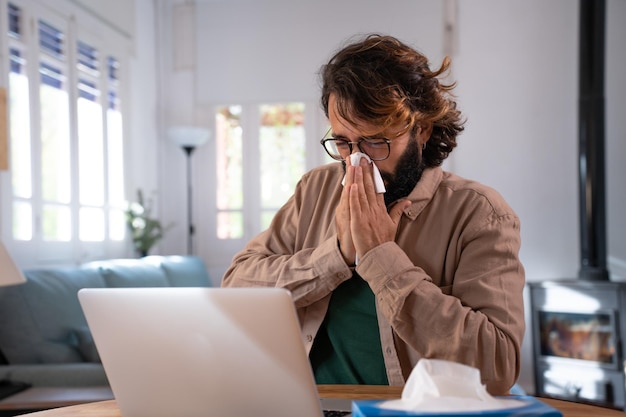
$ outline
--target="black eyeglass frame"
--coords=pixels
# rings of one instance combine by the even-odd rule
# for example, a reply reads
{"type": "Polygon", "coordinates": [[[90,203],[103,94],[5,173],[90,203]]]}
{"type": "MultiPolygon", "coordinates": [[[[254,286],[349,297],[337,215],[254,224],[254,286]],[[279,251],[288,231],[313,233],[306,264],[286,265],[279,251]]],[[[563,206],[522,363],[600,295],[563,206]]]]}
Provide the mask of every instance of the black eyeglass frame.
{"type": "Polygon", "coordinates": [[[326,144],[330,142],[342,142],[348,145],[349,149],[349,154],[352,154],[353,146],[356,145],[360,151],[367,155],[373,161],[380,161],[388,159],[390,155],[390,146],[392,141],[384,137],[380,138],[360,138],[357,142],[349,141],[349,140],[332,137],[328,138],[326,137],[331,130],[330,128],[320,141],[320,143],[324,149],[330,157],[336,160],[344,160],[344,157],[341,157],[341,155],[335,155],[328,149],[326,144]],[[364,150],[361,145],[363,142],[374,141],[374,140],[379,141],[387,145],[387,155],[383,158],[376,158],[372,157],[369,153],[364,150]]]}

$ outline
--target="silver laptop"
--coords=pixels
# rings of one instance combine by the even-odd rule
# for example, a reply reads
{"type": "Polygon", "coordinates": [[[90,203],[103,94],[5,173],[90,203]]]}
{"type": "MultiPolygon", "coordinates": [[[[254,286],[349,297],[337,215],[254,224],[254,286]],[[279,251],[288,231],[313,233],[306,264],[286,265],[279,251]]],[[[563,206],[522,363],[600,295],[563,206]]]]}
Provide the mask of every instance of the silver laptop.
{"type": "MultiPolygon", "coordinates": [[[[123,417],[199,417],[203,416],[238,417],[321,417],[323,413],[310,365],[300,334],[299,325],[291,295],[287,290],[272,288],[131,288],[81,289],[78,296],[115,397],[123,417]]],[[[333,407],[350,406],[344,402],[333,407]]]]}

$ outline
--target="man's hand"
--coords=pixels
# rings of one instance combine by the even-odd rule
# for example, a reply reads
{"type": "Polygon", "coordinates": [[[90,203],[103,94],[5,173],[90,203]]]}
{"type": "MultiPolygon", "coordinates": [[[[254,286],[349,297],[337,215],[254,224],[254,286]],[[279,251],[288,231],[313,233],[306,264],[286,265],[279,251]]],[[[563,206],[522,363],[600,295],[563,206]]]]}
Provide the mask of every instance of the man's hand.
{"type": "Polygon", "coordinates": [[[394,240],[399,222],[403,212],[411,203],[407,200],[402,200],[395,204],[388,213],[385,204],[383,194],[376,193],[373,177],[372,166],[367,160],[361,159],[359,166],[351,166],[349,158],[347,158],[346,167],[346,179],[339,206],[336,211],[336,219],[340,249],[347,261],[353,261],[352,255],[360,257],[380,244],[394,240]]]}
{"type": "Polygon", "coordinates": [[[336,209],[335,215],[335,219],[337,231],[338,243],[341,252],[345,260],[348,265],[355,265],[356,259],[356,250],[353,241],[350,226],[351,222],[350,217],[350,201],[349,192],[350,186],[354,181],[353,177],[354,171],[350,166],[350,159],[348,156],[347,160],[345,181],[344,186],[339,204],[336,209]]]}

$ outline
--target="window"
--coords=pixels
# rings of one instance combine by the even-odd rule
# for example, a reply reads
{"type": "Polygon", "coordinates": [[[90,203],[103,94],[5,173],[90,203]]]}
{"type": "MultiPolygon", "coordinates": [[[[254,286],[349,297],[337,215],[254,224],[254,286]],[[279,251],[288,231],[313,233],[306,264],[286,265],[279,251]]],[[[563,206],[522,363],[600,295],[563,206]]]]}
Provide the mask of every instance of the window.
{"type": "Polygon", "coordinates": [[[216,116],[217,138],[216,144],[217,148],[217,163],[216,167],[217,189],[216,199],[217,203],[217,238],[222,239],[235,239],[242,238],[244,233],[243,228],[244,221],[243,216],[243,148],[242,127],[240,121],[240,117],[242,110],[242,106],[226,106],[218,109],[216,116]]]}
{"type": "Polygon", "coordinates": [[[40,148],[39,156],[41,167],[39,178],[41,185],[41,232],[43,241],[70,241],[72,237],[71,202],[70,140],[69,87],[67,83],[66,48],[62,31],[39,19],[38,25],[40,53],[39,71],[40,75],[39,90],[39,132],[40,148]]]}
{"type": "Polygon", "coordinates": [[[260,105],[260,123],[259,142],[260,146],[261,212],[261,229],[267,229],[276,211],[286,202],[293,192],[298,181],[305,171],[305,152],[304,103],[292,103],[283,105],[260,105]]]}
{"type": "Polygon", "coordinates": [[[11,209],[3,206],[3,220],[11,226],[4,232],[3,239],[14,243],[39,258],[28,262],[70,262],[115,255],[109,251],[122,249],[126,239],[124,173],[124,145],[120,71],[122,54],[107,41],[108,27],[87,28],[80,18],[57,10],[52,11],[34,3],[14,0],[7,3],[8,29],[5,34],[8,48],[8,96],[10,149],[11,209]]]}
{"type": "Polygon", "coordinates": [[[203,254],[218,276],[223,273],[235,253],[241,250],[248,241],[268,227],[278,209],[283,206],[292,195],[298,182],[307,170],[332,161],[319,144],[319,139],[328,129],[328,121],[321,110],[318,102],[294,102],[264,102],[224,105],[207,108],[207,117],[213,118],[215,129],[215,138],[196,155],[198,196],[197,223],[198,253],[203,254]]]}
{"type": "MultiPolygon", "coordinates": [[[[31,199],[33,194],[32,185],[32,166],[31,162],[29,82],[26,70],[25,50],[24,45],[15,43],[9,49],[9,87],[8,91],[9,127],[11,134],[11,156],[13,200],[12,208],[14,215],[12,231],[15,238],[25,240],[32,239],[32,208],[31,199]]],[[[9,3],[8,8],[8,34],[10,38],[19,39],[23,25],[23,21],[20,9],[9,3]]]]}
{"type": "Polygon", "coordinates": [[[246,109],[239,105],[219,107],[216,113],[217,149],[217,164],[216,168],[217,186],[217,239],[238,239],[249,236],[267,228],[277,210],[284,204],[294,191],[296,183],[305,172],[305,155],[306,146],[304,121],[305,103],[288,103],[286,104],[263,104],[247,109],[258,118],[252,125],[257,127],[258,131],[245,135],[241,120],[246,109]],[[249,152],[250,163],[244,163],[244,139],[246,143],[254,142],[245,147],[249,152]]]}

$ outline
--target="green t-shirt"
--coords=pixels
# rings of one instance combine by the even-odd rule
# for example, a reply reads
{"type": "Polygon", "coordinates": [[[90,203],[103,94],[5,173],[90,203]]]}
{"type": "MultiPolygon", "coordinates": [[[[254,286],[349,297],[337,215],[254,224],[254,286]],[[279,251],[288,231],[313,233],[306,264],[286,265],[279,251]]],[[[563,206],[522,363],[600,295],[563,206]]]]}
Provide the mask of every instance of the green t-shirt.
{"type": "Polygon", "coordinates": [[[309,355],[317,384],[351,384],[384,385],[388,384],[381,346],[374,296],[368,284],[355,272],[352,278],[344,282],[333,292],[326,316],[315,339],[312,349],[309,355]]]}

